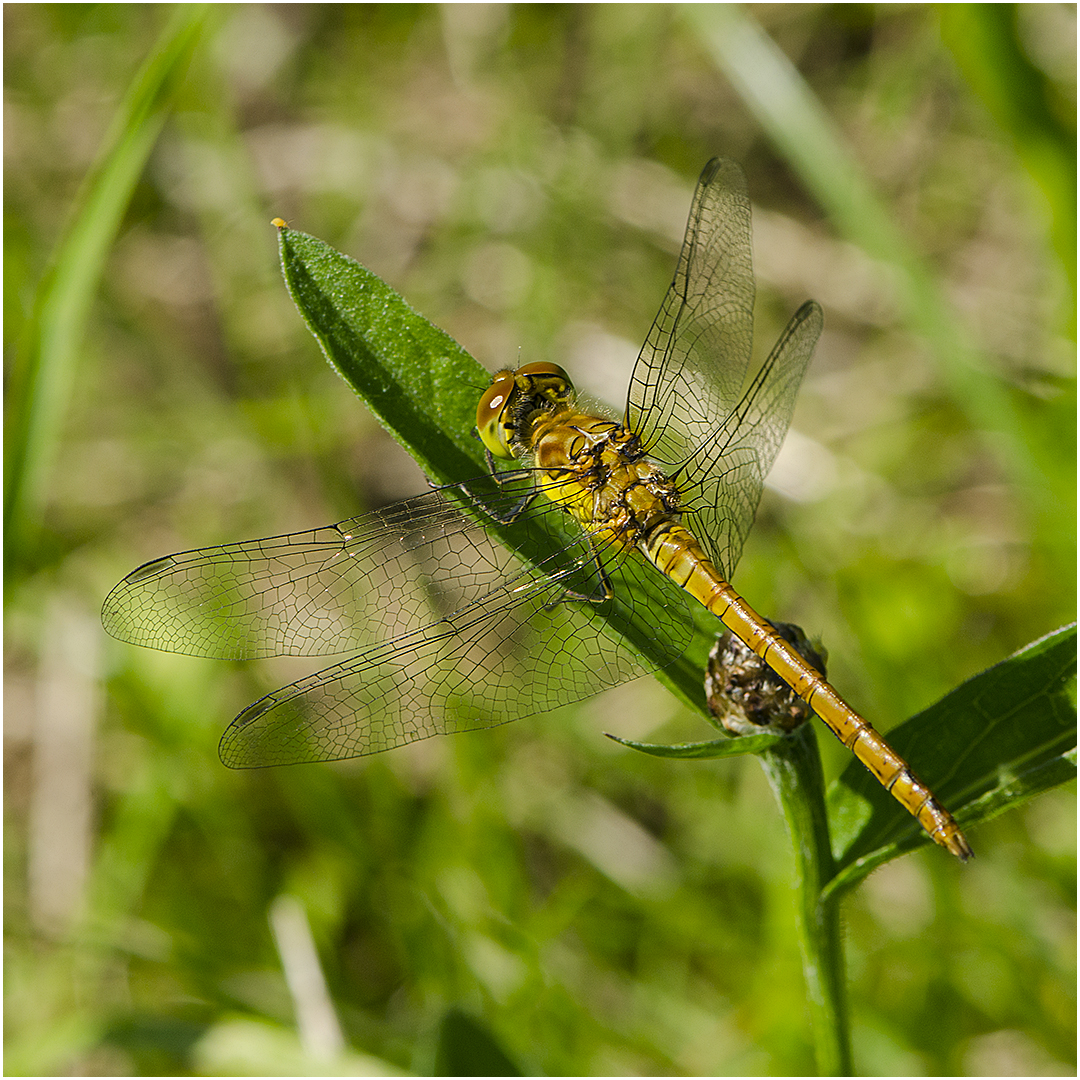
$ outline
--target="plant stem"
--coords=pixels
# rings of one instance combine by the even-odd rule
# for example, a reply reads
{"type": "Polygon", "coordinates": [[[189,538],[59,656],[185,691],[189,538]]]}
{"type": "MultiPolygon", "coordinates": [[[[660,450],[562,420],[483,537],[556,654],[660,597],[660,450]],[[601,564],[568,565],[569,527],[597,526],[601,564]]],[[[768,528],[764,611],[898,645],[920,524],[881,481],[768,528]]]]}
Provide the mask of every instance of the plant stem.
{"type": "Polygon", "coordinates": [[[779,744],[758,755],[789,826],[795,855],[796,918],[819,1075],[852,1075],[849,1020],[846,995],[845,969],[839,912],[839,897],[822,898],[822,891],[835,872],[825,808],[823,773],[814,728],[807,722],[779,744]]]}

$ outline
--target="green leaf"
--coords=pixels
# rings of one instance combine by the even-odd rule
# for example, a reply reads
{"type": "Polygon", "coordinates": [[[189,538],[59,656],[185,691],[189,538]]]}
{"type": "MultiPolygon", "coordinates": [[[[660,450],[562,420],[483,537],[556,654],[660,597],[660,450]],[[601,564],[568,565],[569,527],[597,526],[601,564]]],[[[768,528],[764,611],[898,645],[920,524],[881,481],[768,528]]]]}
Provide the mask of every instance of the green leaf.
{"type": "Polygon", "coordinates": [[[491,377],[452,337],[419,314],[396,291],[359,263],[312,236],[283,227],[278,234],[284,277],[296,305],[333,367],[366,403],[390,434],[414,456],[431,477],[447,484],[469,479],[487,472],[481,443],[471,435],[478,400],[491,377]]]}
{"type": "MultiPolygon", "coordinates": [[[[888,733],[888,740],[966,829],[1075,776],[1075,764],[1067,755],[1076,745],[1076,626],[1057,630],[957,687],[938,702],[888,733]]],[[[834,849],[841,872],[829,889],[848,888],[877,865],[900,853],[929,842],[929,838],[858,762],[852,762],[829,790],[828,801],[834,849]]]]}
{"type": "Polygon", "coordinates": [[[609,733],[605,733],[609,739],[628,747],[653,756],[675,759],[702,759],[737,756],[748,753],[759,753],[777,746],[786,736],[776,734],[766,734],[743,737],[727,737],[715,740],[682,744],[669,745],[644,743],[618,737],[609,733]]]}

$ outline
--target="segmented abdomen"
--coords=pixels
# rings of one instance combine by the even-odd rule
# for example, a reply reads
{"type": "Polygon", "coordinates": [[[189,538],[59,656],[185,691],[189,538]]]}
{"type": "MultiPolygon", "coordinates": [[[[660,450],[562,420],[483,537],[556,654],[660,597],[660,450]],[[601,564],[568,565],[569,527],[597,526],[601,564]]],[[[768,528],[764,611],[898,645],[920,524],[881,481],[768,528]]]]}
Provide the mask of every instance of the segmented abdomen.
{"type": "Polygon", "coordinates": [[[799,655],[720,575],[689,530],[673,519],[660,524],[640,543],[644,553],[659,569],[698,600],[764,660],[807,702],[843,743],[938,843],[963,860],[970,858],[973,852],[953,818],[881,735],[868,722],[852,710],[828,682],[799,655]]]}

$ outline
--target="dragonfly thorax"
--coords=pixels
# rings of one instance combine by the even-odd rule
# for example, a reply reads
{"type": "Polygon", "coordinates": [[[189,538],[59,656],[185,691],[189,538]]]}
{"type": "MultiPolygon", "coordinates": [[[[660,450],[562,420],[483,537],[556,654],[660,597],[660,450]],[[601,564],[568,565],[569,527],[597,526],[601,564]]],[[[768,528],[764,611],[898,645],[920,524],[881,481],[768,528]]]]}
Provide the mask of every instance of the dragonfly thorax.
{"type": "Polygon", "coordinates": [[[571,406],[538,414],[530,430],[528,452],[536,471],[536,485],[549,499],[562,505],[598,542],[611,542],[620,547],[637,547],[646,543],[660,525],[679,521],[680,502],[677,487],[654,462],[648,459],[637,436],[619,423],[579,411],[571,406]]]}
{"type": "Polygon", "coordinates": [[[573,385],[567,372],[558,365],[538,361],[515,370],[507,369],[496,372],[489,387],[480,400],[477,410],[477,431],[487,450],[496,457],[507,459],[520,457],[529,452],[532,444],[531,432],[537,420],[542,414],[571,408],[575,397],[573,385]]]}
{"type": "Polygon", "coordinates": [[[645,546],[660,524],[678,522],[680,500],[675,484],[647,457],[636,434],[619,423],[580,410],[568,373],[551,363],[534,363],[515,370],[497,371],[477,408],[477,430],[490,455],[527,461],[533,468],[536,489],[564,508],[600,543],[612,543],[620,548],[645,546]]]}

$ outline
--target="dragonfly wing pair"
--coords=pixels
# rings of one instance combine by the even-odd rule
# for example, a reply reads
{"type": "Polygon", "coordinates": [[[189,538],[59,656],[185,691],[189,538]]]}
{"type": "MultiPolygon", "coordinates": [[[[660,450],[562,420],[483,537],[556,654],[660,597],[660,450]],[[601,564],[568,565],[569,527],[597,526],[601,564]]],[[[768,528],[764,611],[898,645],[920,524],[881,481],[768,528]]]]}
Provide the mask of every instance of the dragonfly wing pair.
{"type": "MultiPolygon", "coordinates": [[[[317,530],[182,553],[154,561],[128,575],[106,598],[102,622],[113,637],[152,648],[212,658],[245,659],[281,655],[318,656],[349,652],[350,658],[268,695],[239,714],[220,741],[221,760],[236,768],[347,758],[377,752],[434,735],[490,727],[574,701],[655,669],[641,658],[640,646],[668,661],[683,653],[690,636],[690,621],[681,593],[669,589],[667,604],[649,614],[652,640],[632,647],[628,638],[641,629],[631,610],[636,597],[655,586],[656,572],[641,560],[625,559],[617,568],[619,591],[602,606],[572,597],[597,593],[600,587],[593,550],[580,534],[532,567],[522,563],[440,491],[317,530]]],[[[565,515],[551,504],[525,522],[541,547],[565,515]]]]}

